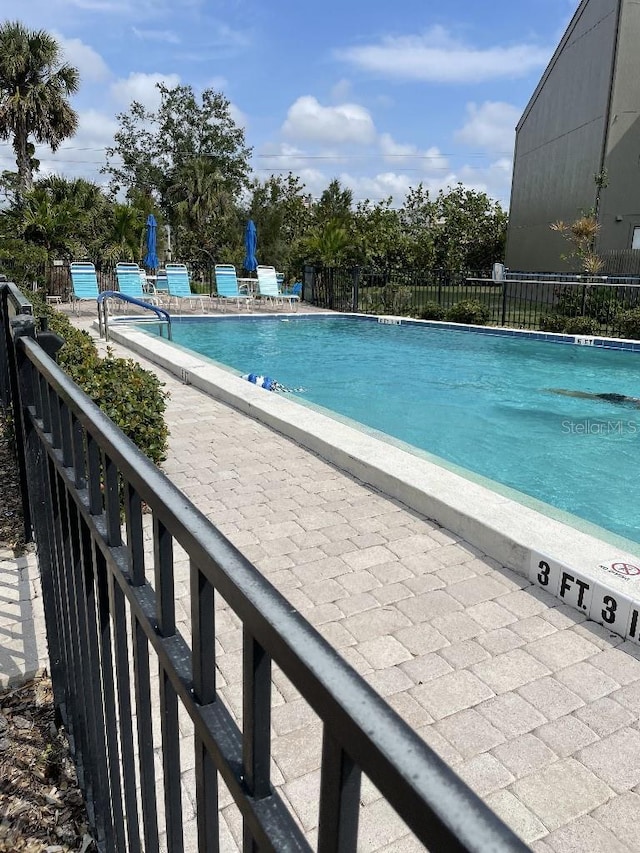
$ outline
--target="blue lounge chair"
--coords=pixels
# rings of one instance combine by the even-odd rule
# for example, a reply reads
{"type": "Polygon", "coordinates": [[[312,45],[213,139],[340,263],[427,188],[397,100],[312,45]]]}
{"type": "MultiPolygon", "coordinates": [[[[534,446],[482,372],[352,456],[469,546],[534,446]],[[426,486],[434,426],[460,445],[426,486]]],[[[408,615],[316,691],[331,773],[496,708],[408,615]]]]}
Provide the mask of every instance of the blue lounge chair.
{"type": "Polygon", "coordinates": [[[241,292],[237,277],[236,270],[233,265],[221,264],[215,264],[215,271],[216,287],[218,303],[221,306],[231,301],[235,301],[239,309],[241,303],[246,305],[248,311],[253,297],[246,293],[241,292]]]}
{"type": "Polygon", "coordinates": [[[96,272],[94,264],[90,262],[72,262],[70,265],[70,270],[72,289],[71,296],[72,306],[76,314],[79,315],[80,307],[80,303],[84,301],[96,301],[96,308],[99,291],[96,272]]]}
{"type": "Polygon", "coordinates": [[[291,308],[299,303],[299,296],[292,293],[283,293],[279,288],[276,270],[273,266],[257,266],[258,286],[258,291],[261,297],[271,302],[275,305],[288,303],[291,308]]]}
{"type": "Polygon", "coordinates": [[[302,299],[302,282],[296,282],[291,286],[282,290],[283,294],[296,296],[302,299]]]}
{"type": "Polygon", "coordinates": [[[138,264],[121,262],[116,265],[116,273],[119,291],[125,295],[153,304],[159,304],[159,298],[145,291],[143,284],[143,276],[146,285],[146,277],[138,264]]]}
{"type": "Polygon", "coordinates": [[[178,308],[185,303],[192,306],[195,303],[199,303],[203,313],[205,310],[205,303],[210,305],[211,301],[209,295],[193,293],[191,290],[189,276],[187,268],[185,264],[175,263],[167,263],[165,267],[166,271],[168,290],[170,301],[178,308]]]}

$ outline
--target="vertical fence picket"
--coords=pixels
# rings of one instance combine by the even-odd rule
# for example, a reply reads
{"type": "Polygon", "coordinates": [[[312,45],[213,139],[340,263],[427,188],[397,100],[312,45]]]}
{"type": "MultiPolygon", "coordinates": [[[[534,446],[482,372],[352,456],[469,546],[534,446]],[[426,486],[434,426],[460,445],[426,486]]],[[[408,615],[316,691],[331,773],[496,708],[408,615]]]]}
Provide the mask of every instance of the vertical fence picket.
{"type": "Polygon", "coordinates": [[[358,767],[325,729],[323,736],[323,746],[318,838],[318,853],[351,853],[357,848],[360,787],[361,775],[358,767]]]}
{"type": "MultiPolygon", "coordinates": [[[[182,823],[182,799],[180,783],[180,735],[178,723],[178,703],[177,696],[164,667],[160,665],[160,709],[162,752],[162,759],[164,771],[164,795],[167,841],[170,850],[181,853],[184,846],[182,823]]],[[[156,614],[159,634],[166,639],[175,635],[175,593],[172,536],[161,521],[155,515],[153,521],[154,567],[156,598],[156,614]]]]}
{"type": "Polygon", "coordinates": [[[145,581],[144,536],[142,518],[142,502],[138,493],[128,482],[124,490],[127,550],[128,550],[129,571],[133,584],[137,586],[143,585],[145,581]]]}
{"type": "Polygon", "coordinates": [[[80,559],[74,566],[77,609],[82,649],[82,664],[85,675],[85,695],[89,720],[90,752],[89,765],[96,792],[97,811],[104,813],[105,840],[108,850],[124,850],[123,810],[120,787],[112,784],[113,778],[109,773],[109,765],[114,762],[119,765],[117,746],[107,736],[103,687],[102,664],[100,654],[96,591],[93,566],[94,558],[91,536],[77,509],[75,514],[79,532],[79,543],[80,559]]]}
{"type": "Polygon", "coordinates": [[[108,544],[112,547],[117,547],[122,544],[121,531],[120,500],[119,479],[117,466],[107,454],[103,454],[104,478],[104,505],[106,518],[107,534],[107,538],[108,544]]]}
{"type": "MultiPolygon", "coordinates": [[[[246,626],[243,632],[243,762],[245,770],[247,787],[252,797],[259,800],[269,795],[271,791],[270,774],[271,746],[270,738],[271,710],[271,659],[246,626]]],[[[257,853],[258,847],[245,821],[244,832],[244,853],[257,853]]]]}
{"type": "Polygon", "coordinates": [[[111,617],[109,594],[108,569],[103,554],[93,545],[91,562],[97,621],[96,630],[99,644],[105,721],[104,728],[108,760],[109,785],[114,808],[114,823],[116,842],[116,851],[126,849],[122,834],[124,830],[123,818],[126,824],[129,853],[140,853],[139,826],[137,816],[137,810],[130,696],[130,686],[127,680],[125,692],[119,690],[116,696],[114,673],[116,666],[112,644],[111,617]],[[122,780],[125,787],[124,802],[124,819],[122,815],[122,780]]]}
{"type": "Polygon", "coordinates": [[[182,853],[184,846],[182,809],[180,746],[180,734],[178,720],[178,698],[167,672],[161,666],[160,677],[160,700],[162,755],[164,790],[165,822],[168,849],[175,853],[182,853]]]}
{"type": "MultiPolygon", "coordinates": [[[[107,612],[102,612],[103,626],[103,642],[110,652],[107,619],[111,615],[115,658],[115,680],[117,691],[121,748],[122,752],[122,774],[124,782],[127,828],[130,850],[135,851],[140,849],[138,810],[136,788],[136,775],[134,740],[132,718],[130,659],[127,635],[127,624],[124,597],[111,572],[109,572],[103,557],[97,553],[97,570],[100,581],[101,603],[103,608],[107,607],[107,612]]],[[[142,802],[152,811],[155,804],[155,790],[153,788],[149,803],[142,802]]],[[[136,701],[137,722],[140,730],[141,711],[136,701]]],[[[150,821],[155,831],[155,837],[157,845],[157,826],[152,816],[150,821]]],[[[151,832],[149,849],[153,849],[153,832],[151,832]]],[[[151,721],[149,716],[148,734],[150,738],[151,721]]],[[[149,749],[144,752],[144,758],[148,759],[149,749]]],[[[153,760],[151,760],[151,773],[153,773],[153,760]]],[[[152,757],[152,743],[150,752],[152,757]]]]}
{"type": "MultiPolygon", "coordinates": [[[[216,700],[215,642],[215,599],[214,588],[200,571],[195,563],[190,561],[191,630],[192,636],[192,675],[195,701],[202,705],[208,705],[216,700]]],[[[195,731],[194,738],[198,850],[202,853],[218,853],[219,847],[218,787],[216,768],[199,734],[195,731]]]]}
{"type": "Polygon", "coordinates": [[[89,489],[89,510],[92,515],[98,516],[102,513],[103,505],[102,482],[103,484],[101,453],[99,446],[90,434],[88,434],[86,440],[88,491],[89,489]]]}

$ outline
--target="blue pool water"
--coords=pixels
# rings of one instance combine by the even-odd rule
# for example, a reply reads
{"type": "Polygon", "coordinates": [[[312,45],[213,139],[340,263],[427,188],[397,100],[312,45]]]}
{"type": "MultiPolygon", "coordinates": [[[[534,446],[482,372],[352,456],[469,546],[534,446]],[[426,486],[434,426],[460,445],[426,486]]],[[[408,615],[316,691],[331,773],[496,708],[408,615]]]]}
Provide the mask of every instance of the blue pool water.
{"type": "Polygon", "coordinates": [[[616,393],[640,398],[640,354],[509,337],[483,335],[422,325],[387,325],[357,318],[333,317],[329,318],[271,318],[184,320],[174,324],[173,341],[243,373],[267,374],[287,386],[305,388],[298,396],[572,514],[640,543],[640,407],[554,394],[551,389],[598,393],[616,393]]]}

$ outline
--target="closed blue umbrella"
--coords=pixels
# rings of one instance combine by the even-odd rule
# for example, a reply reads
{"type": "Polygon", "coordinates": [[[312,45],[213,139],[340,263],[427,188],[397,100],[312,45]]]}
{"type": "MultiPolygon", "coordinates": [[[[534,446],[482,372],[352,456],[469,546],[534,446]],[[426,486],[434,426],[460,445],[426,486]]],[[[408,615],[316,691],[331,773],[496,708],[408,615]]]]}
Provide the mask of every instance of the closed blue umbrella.
{"type": "Polygon", "coordinates": [[[246,254],[243,264],[244,268],[248,271],[252,271],[256,270],[258,263],[255,253],[257,244],[257,235],[256,226],[251,218],[247,223],[245,230],[245,250],[246,254]]]}
{"type": "Polygon", "coordinates": [[[153,214],[149,214],[146,223],[146,243],[147,251],[143,261],[144,266],[149,269],[157,269],[159,265],[158,258],[156,252],[156,240],[157,224],[153,214]]]}

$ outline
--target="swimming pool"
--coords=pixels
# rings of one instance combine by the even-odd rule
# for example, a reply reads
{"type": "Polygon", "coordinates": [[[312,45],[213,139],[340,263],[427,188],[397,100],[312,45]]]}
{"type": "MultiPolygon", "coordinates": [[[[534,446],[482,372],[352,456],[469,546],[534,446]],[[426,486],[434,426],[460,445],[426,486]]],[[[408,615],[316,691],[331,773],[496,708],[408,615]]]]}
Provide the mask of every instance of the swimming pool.
{"type": "Polygon", "coordinates": [[[637,511],[640,494],[640,409],[601,400],[560,395],[555,390],[640,396],[640,358],[634,353],[571,345],[560,345],[526,338],[477,334],[430,325],[377,323],[366,318],[332,316],[313,318],[185,318],[174,324],[173,336],[176,343],[240,372],[266,374],[288,387],[305,388],[294,397],[339,414],[435,456],[563,510],[637,543],[640,539],[637,511]]]}

